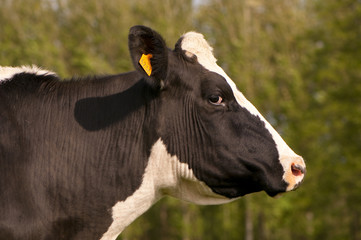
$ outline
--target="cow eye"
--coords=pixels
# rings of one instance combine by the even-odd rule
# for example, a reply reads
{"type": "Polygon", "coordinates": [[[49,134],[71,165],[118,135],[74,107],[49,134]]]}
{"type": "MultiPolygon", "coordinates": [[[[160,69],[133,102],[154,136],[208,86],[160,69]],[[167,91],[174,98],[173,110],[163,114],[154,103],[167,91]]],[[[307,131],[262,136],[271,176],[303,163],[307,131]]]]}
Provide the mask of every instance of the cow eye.
{"type": "Polygon", "coordinates": [[[214,105],[224,105],[223,102],[223,98],[221,96],[217,95],[213,95],[209,97],[209,102],[214,105]]]}

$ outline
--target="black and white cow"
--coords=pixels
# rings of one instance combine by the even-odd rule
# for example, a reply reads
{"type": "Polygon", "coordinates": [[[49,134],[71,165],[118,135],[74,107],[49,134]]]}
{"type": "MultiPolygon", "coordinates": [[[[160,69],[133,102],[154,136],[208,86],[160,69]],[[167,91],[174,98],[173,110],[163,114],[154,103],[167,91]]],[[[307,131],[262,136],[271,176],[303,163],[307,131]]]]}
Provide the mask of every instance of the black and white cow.
{"type": "Polygon", "coordinates": [[[271,196],[294,189],[304,180],[305,164],[302,158],[294,153],[271,126],[242,94],[231,80],[217,64],[210,47],[201,34],[190,32],[181,37],[173,50],[168,49],[160,35],[147,27],[136,26],[130,29],[129,48],[136,71],[118,75],[95,77],[77,80],[60,81],[54,73],[34,67],[0,68],[0,239],[115,239],[123,229],[165,195],[169,195],[198,204],[218,204],[228,202],[250,193],[264,190],[271,196]]]}

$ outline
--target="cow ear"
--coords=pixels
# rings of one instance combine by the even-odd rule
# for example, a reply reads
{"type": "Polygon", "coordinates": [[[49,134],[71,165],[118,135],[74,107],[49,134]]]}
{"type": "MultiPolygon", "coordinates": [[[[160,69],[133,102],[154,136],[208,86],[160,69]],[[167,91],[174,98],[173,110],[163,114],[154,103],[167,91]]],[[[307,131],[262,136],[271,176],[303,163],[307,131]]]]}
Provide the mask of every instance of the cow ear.
{"type": "Polygon", "coordinates": [[[168,61],[168,49],[165,42],[162,37],[158,33],[147,27],[143,26],[135,26],[130,29],[128,38],[129,44],[129,49],[133,64],[138,72],[142,73],[151,85],[158,88],[162,86],[163,81],[166,77],[167,73],[168,61]]]}

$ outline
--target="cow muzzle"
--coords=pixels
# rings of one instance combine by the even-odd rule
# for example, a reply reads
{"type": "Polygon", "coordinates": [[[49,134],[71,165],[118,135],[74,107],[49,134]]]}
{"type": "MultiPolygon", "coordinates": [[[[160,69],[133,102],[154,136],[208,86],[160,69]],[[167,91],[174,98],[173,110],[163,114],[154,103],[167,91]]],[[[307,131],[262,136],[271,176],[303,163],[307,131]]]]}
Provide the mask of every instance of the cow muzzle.
{"type": "MultiPolygon", "coordinates": [[[[301,157],[297,155],[293,157],[287,157],[287,160],[284,159],[283,164],[285,172],[284,173],[283,179],[288,185],[286,191],[290,191],[294,190],[299,187],[302,182],[303,182],[305,174],[306,174],[306,166],[304,161],[302,157],[301,157]]],[[[282,158],[281,161],[282,163],[282,158]]]]}

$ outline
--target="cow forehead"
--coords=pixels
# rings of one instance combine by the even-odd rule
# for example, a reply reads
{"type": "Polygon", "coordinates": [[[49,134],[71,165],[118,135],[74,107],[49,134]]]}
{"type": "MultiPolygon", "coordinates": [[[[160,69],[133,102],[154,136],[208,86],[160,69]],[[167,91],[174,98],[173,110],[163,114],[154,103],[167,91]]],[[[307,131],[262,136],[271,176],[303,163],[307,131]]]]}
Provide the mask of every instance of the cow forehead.
{"type": "Polygon", "coordinates": [[[189,55],[196,55],[198,61],[203,67],[212,72],[214,72],[222,76],[227,82],[230,86],[238,103],[243,107],[244,107],[253,114],[258,116],[259,114],[257,110],[252,106],[248,108],[248,100],[244,96],[237,88],[235,84],[231,79],[224,71],[221,67],[218,66],[217,61],[213,54],[213,49],[207,42],[202,34],[194,32],[188,32],[182,36],[181,48],[189,55]]]}

